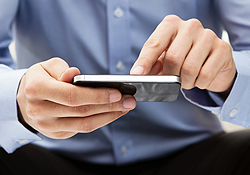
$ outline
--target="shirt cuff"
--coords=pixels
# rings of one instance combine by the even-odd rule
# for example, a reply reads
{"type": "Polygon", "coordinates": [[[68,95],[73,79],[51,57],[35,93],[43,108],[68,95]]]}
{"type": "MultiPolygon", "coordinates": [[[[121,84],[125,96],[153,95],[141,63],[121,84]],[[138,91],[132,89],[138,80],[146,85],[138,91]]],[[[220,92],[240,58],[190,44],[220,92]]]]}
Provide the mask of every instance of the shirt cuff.
{"type": "Polygon", "coordinates": [[[233,87],[229,95],[222,108],[220,116],[221,120],[225,121],[248,128],[250,125],[250,110],[249,106],[250,102],[250,71],[249,73],[250,67],[250,55],[244,52],[233,52],[234,59],[236,64],[238,74],[233,87]]]}
{"type": "Polygon", "coordinates": [[[197,88],[193,88],[192,90],[181,90],[186,99],[192,103],[202,108],[210,111],[215,114],[220,115],[220,119],[224,121],[228,122],[248,128],[250,125],[250,110],[249,106],[250,102],[250,56],[244,52],[238,52],[234,51],[233,56],[236,64],[237,72],[237,76],[235,80],[234,84],[229,95],[224,103],[220,98],[213,93],[206,90],[201,90],[197,88]]]}
{"type": "Polygon", "coordinates": [[[195,87],[196,88],[190,89],[192,90],[181,89],[181,91],[184,96],[188,101],[197,106],[206,110],[210,111],[215,114],[218,115],[220,114],[221,110],[221,106],[220,106],[214,101],[214,97],[211,97],[209,91],[205,90],[202,90],[195,87]]]}
{"type": "Polygon", "coordinates": [[[18,148],[26,144],[35,141],[40,140],[42,139],[35,134],[26,129],[18,120],[17,114],[17,110],[16,95],[20,80],[27,70],[23,69],[24,70],[16,70],[14,71],[6,66],[0,65],[0,71],[1,75],[0,78],[0,82],[2,82],[0,88],[0,97],[1,95],[0,102],[1,106],[0,111],[0,145],[7,151],[5,152],[12,153],[18,148]]]}

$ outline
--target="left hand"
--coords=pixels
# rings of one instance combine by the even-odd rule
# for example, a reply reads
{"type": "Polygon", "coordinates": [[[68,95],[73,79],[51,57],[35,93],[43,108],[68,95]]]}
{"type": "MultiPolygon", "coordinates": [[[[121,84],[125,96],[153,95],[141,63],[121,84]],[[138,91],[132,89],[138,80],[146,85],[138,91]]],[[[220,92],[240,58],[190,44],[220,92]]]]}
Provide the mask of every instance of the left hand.
{"type": "Polygon", "coordinates": [[[151,35],[144,45],[138,58],[131,70],[131,74],[153,74],[176,75],[180,75],[182,82],[182,88],[189,89],[196,87],[209,90],[215,92],[224,92],[231,88],[234,82],[234,78],[236,74],[236,67],[232,55],[232,50],[229,44],[217,37],[215,33],[209,29],[205,29],[199,21],[195,19],[191,19],[187,21],[183,21],[178,17],[174,15],[166,16],[151,35]]]}

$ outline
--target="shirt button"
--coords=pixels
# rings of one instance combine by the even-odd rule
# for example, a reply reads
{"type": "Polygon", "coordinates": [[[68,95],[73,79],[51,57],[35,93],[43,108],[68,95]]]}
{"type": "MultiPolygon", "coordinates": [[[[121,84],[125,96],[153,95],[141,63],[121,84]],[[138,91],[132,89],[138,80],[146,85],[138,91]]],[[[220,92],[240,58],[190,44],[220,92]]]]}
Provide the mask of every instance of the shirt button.
{"type": "Polygon", "coordinates": [[[127,147],[126,146],[122,146],[121,148],[121,152],[124,157],[127,153],[127,147]]]}
{"type": "Polygon", "coordinates": [[[234,118],[237,114],[237,109],[233,109],[230,113],[231,114],[229,114],[231,118],[234,118]]]}
{"type": "Polygon", "coordinates": [[[123,10],[119,7],[117,7],[114,11],[114,16],[118,18],[122,17],[123,15],[123,10]]]}
{"type": "Polygon", "coordinates": [[[116,63],[116,68],[118,71],[122,71],[124,69],[124,65],[122,61],[118,61],[117,65],[116,63]]]}

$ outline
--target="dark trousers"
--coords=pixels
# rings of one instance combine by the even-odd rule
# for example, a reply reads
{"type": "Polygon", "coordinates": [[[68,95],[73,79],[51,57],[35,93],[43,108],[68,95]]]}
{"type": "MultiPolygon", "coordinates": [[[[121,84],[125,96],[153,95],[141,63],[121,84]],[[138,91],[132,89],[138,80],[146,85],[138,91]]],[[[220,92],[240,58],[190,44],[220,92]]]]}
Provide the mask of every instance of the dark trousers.
{"type": "Polygon", "coordinates": [[[246,129],[246,130],[230,133],[222,133],[196,144],[182,150],[169,156],[161,158],[119,167],[113,166],[94,165],[69,159],[50,152],[42,148],[30,144],[22,147],[12,154],[8,154],[2,149],[0,149],[0,175],[18,174],[47,175],[53,174],[54,175],[61,175],[68,174],[66,175],[91,174],[115,174],[119,175],[126,174],[130,175],[137,174],[146,175],[151,174],[156,175],[160,174],[173,175],[222,175],[250,175],[250,130],[246,129]]]}

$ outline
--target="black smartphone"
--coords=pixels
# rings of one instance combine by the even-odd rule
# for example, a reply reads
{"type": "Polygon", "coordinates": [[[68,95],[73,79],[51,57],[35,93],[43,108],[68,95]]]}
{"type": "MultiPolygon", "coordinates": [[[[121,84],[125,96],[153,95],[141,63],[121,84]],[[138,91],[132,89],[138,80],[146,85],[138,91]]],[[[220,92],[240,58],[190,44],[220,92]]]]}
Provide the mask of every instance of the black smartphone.
{"type": "Polygon", "coordinates": [[[152,102],[171,102],[177,100],[179,95],[181,84],[181,80],[179,76],[171,75],[78,75],[74,77],[73,84],[81,86],[96,87],[104,87],[115,88],[119,90],[123,94],[127,94],[134,95],[137,101],[152,102]]]}

